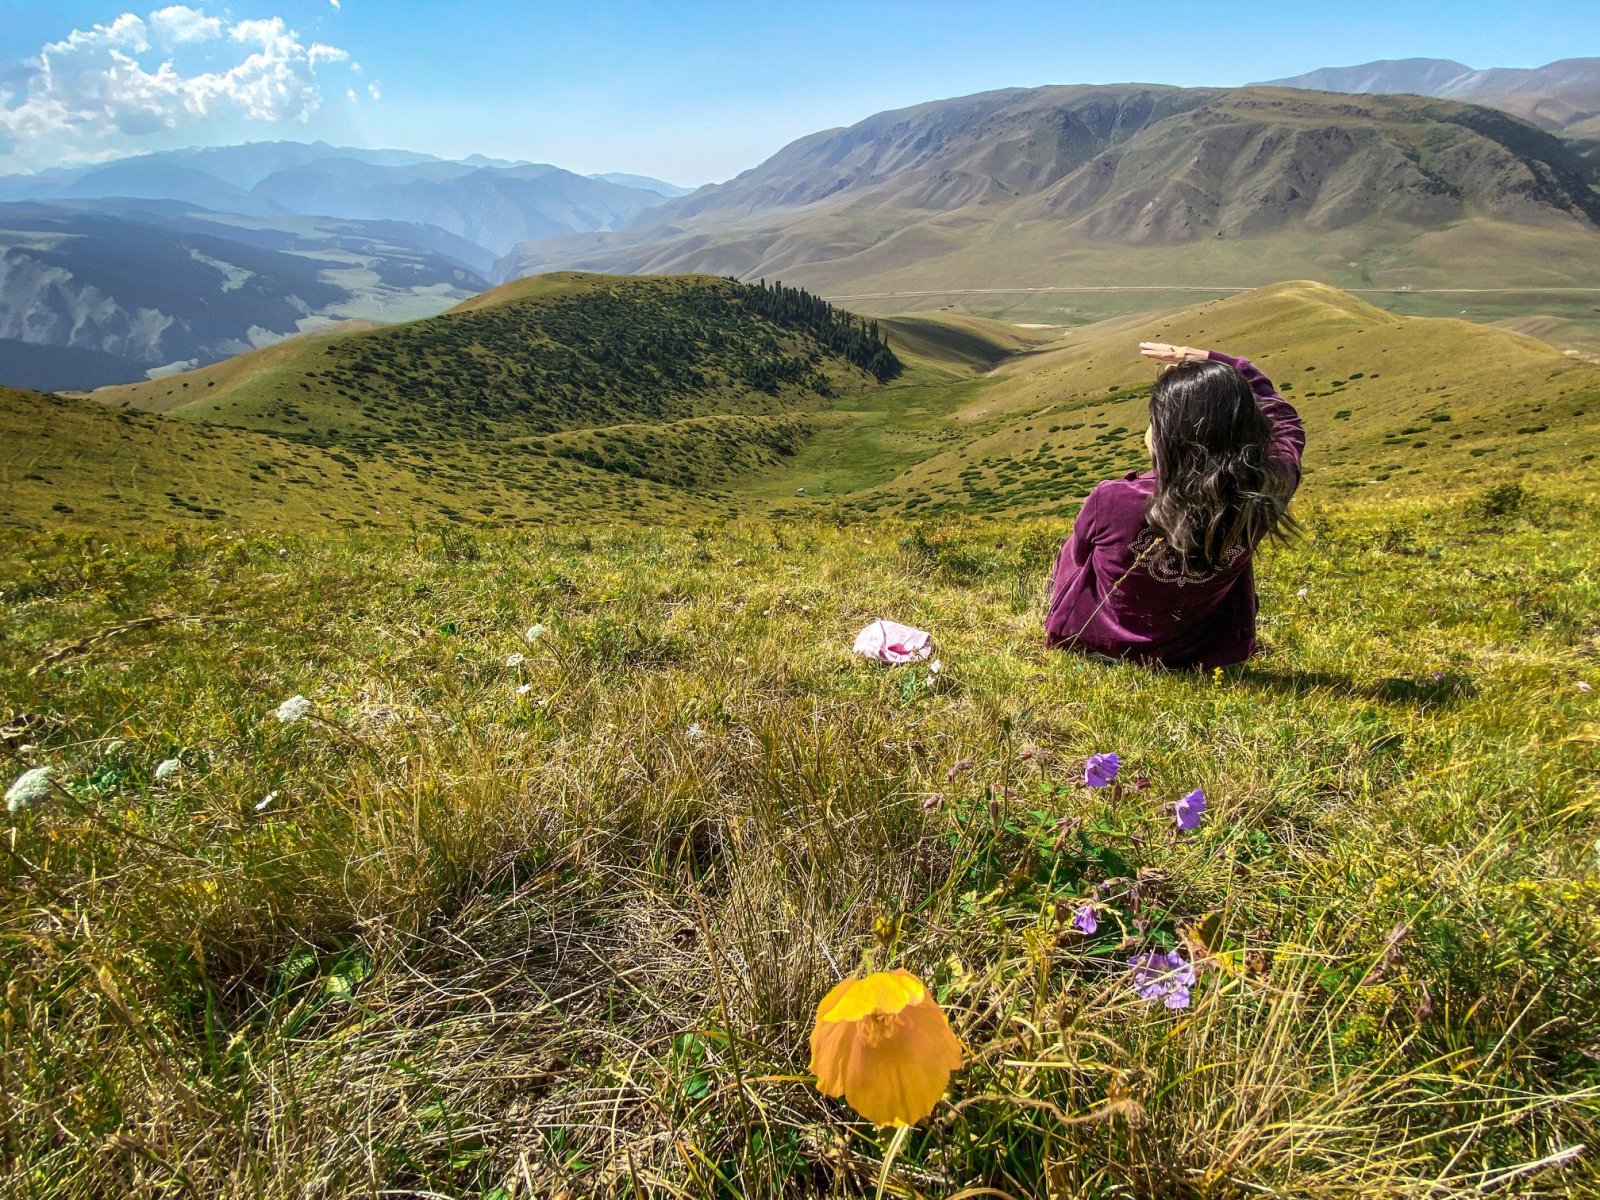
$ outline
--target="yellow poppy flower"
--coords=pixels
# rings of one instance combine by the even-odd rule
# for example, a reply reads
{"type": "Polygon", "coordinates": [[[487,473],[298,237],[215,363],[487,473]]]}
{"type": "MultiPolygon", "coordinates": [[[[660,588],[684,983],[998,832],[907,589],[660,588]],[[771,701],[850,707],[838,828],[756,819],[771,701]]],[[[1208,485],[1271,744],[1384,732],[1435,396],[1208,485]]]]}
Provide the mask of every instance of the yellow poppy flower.
{"type": "Polygon", "coordinates": [[[951,1073],[962,1065],[961,1048],[945,1016],[920,979],[899,969],[841,981],[821,1000],[810,1041],[812,1070],[824,1095],[843,1097],[861,1116],[879,1125],[912,1125],[929,1115],[943,1094],[951,1073]]]}

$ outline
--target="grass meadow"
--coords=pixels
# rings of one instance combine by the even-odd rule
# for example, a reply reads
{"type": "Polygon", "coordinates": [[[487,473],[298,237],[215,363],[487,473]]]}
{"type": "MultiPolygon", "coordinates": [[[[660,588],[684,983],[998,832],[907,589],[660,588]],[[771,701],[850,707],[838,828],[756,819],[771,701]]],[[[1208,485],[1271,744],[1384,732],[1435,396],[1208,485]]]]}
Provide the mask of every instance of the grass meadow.
{"type": "Polygon", "coordinates": [[[922,1197],[1597,1196],[1600,1104],[1600,719],[1600,514],[1595,501],[1501,489],[1468,499],[1305,507],[1306,540],[1261,560],[1263,656],[1203,678],[1105,666],[1040,647],[1043,584],[1066,520],[740,521],[705,527],[384,534],[0,534],[0,737],[6,778],[51,766],[50,793],[7,818],[0,844],[0,1192],[13,1197],[922,1197]],[[934,989],[968,1055],[933,1117],[897,1143],[812,1086],[805,1044],[818,1000],[843,973],[904,965],[934,989]],[[931,629],[942,668],[885,669],[850,656],[852,635],[878,615],[931,629]],[[1177,1012],[1139,998],[1126,964],[1137,951],[1182,945],[1197,963],[1193,1006],[1177,1012]],[[1114,750],[1125,765],[1112,788],[1084,787],[1084,758],[1114,750]],[[1198,830],[1179,832],[1170,805],[1198,786],[1211,803],[1198,830]],[[1072,911],[1098,902],[1099,932],[1078,933],[1072,911]],[[311,702],[303,720],[274,715],[295,694],[311,702]]]}

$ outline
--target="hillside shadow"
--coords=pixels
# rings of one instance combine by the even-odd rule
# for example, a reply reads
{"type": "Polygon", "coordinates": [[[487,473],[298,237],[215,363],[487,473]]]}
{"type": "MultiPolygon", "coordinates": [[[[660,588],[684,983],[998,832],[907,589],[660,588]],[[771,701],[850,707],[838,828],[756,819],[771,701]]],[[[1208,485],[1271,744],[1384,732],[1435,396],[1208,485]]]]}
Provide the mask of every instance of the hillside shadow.
{"type": "Polygon", "coordinates": [[[1350,675],[1336,672],[1274,670],[1263,667],[1247,667],[1234,678],[1235,683],[1260,690],[1303,698],[1319,693],[1392,704],[1444,708],[1453,707],[1477,695],[1476,685],[1468,678],[1456,672],[1444,672],[1437,679],[1430,677],[1420,680],[1399,676],[1388,676],[1369,684],[1358,683],[1350,675]]]}

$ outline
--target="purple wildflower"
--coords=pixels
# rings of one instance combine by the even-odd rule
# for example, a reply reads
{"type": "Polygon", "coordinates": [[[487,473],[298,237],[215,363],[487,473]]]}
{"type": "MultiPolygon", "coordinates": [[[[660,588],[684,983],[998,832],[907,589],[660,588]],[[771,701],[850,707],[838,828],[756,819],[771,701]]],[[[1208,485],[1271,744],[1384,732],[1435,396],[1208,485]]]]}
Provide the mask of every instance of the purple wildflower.
{"type": "Polygon", "coordinates": [[[1200,823],[1201,817],[1206,807],[1206,800],[1203,789],[1197,788],[1177,802],[1175,806],[1175,819],[1177,827],[1180,831],[1189,831],[1195,829],[1200,823]]]}
{"type": "Polygon", "coordinates": [[[1115,753],[1094,754],[1087,759],[1085,769],[1085,785],[1092,789],[1100,789],[1110,784],[1116,777],[1120,768],[1120,756],[1115,753]]]}
{"type": "Polygon", "coordinates": [[[1166,1007],[1174,1010],[1186,1008],[1191,1004],[1191,991],[1196,981],[1195,969],[1175,950],[1166,953],[1148,952],[1128,960],[1133,972],[1132,984],[1141,998],[1149,1001],[1162,1000],[1166,1007]]]}
{"type": "Polygon", "coordinates": [[[1093,935],[1098,931],[1099,923],[1092,905],[1086,904],[1077,908],[1072,923],[1073,927],[1086,935],[1093,935]]]}

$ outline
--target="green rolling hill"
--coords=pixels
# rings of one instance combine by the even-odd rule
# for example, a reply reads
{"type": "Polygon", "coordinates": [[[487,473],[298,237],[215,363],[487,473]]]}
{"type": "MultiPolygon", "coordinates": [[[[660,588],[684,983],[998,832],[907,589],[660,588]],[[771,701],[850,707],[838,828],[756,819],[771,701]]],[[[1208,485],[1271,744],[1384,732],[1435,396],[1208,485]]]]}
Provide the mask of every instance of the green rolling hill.
{"type": "MultiPolygon", "coordinates": [[[[1306,418],[1310,433],[1306,494],[1382,497],[1471,488],[1522,477],[1530,467],[1542,468],[1550,485],[1593,484],[1600,443],[1600,367],[1517,332],[1446,318],[1399,317],[1326,285],[1298,280],[1163,314],[1130,316],[1076,329],[1040,352],[1005,362],[940,418],[949,445],[851,498],[851,504],[909,512],[978,511],[1068,511],[1097,480],[1142,466],[1145,407],[1155,371],[1136,356],[1138,341],[1157,340],[1221,348],[1253,358],[1277,382],[1306,418]]],[[[802,476],[808,464],[803,453],[793,467],[802,476]]]]}
{"type": "Polygon", "coordinates": [[[474,298],[440,317],[341,336],[303,339],[170,378],[95,392],[107,405],[165,412],[177,417],[328,442],[379,439],[430,440],[447,435],[492,440],[637,420],[674,420],[717,413],[749,415],[816,410],[835,392],[873,385],[871,349],[853,317],[826,317],[819,304],[803,315],[761,289],[710,277],[614,278],[572,273],[513,283],[474,298]]]}
{"type": "Polygon", "coordinates": [[[1151,369],[1135,352],[1145,338],[1217,346],[1254,357],[1303,411],[1311,431],[1306,495],[1384,498],[1491,485],[1539,468],[1554,486],[1590,486],[1600,445],[1600,366],[1517,332],[1453,319],[1396,316],[1339,290],[1301,280],[1213,302],[1049,332],[942,312],[887,318],[880,327],[898,357],[892,370],[868,327],[837,315],[820,331],[750,311],[778,295],[707,277],[615,278],[565,274],[516,282],[426,322],[302,338],[178,377],[68,400],[8,391],[0,414],[6,447],[0,478],[12,495],[9,524],[148,527],[193,520],[253,525],[276,521],[382,528],[438,520],[487,525],[574,516],[631,522],[841,504],[848,512],[1069,514],[1094,481],[1139,466],[1151,369]]]}
{"type": "Polygon", "coordinates": [[[0,481],[13,492],[6,523],[146,527],[193,519],[254,525],[279,521],[383,528],[439,519],[468,522],[538,520],[565,513],[606,519],[663,518],[729,504],[721,489],[745,473],[772,470],[804,444],[836,395],[876,391],[901,365],[865,323],[799,294],[704,277],[645,279],[561,275],[507,285],[442,316],[398,326],[361,328],[295,339],[186,374],[66,400],[10,390],[0,413],[7,450],[0,458],[0,481]]]}

